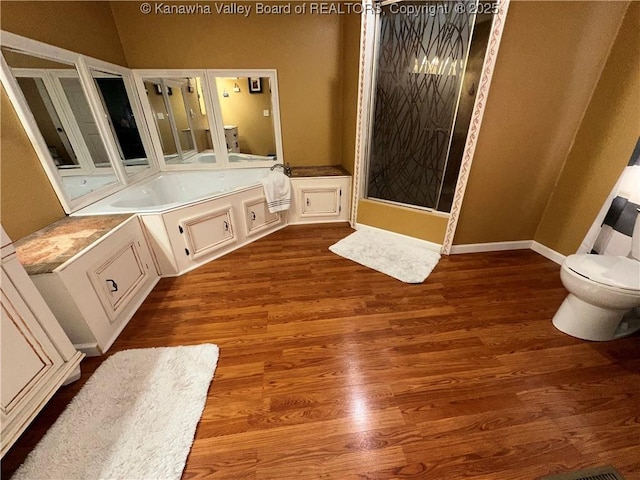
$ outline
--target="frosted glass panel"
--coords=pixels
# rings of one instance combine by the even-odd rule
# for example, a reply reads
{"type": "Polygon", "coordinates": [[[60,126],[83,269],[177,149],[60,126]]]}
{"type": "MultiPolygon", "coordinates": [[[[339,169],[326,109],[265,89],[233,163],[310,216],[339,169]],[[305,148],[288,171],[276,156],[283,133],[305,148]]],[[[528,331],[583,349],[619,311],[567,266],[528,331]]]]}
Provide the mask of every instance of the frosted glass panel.
{"type": "Polygon", "coordinates": [[[444,176],[475,18],[475,8],[468,8],[471,2],[402,2],[383,6],[380,18],[380,29],[376,75],[374,115],[370,146],[367,197],[436,209],[444,176]],[[407,14],[408,7],[415,7],[411,14],[407,14]]]}

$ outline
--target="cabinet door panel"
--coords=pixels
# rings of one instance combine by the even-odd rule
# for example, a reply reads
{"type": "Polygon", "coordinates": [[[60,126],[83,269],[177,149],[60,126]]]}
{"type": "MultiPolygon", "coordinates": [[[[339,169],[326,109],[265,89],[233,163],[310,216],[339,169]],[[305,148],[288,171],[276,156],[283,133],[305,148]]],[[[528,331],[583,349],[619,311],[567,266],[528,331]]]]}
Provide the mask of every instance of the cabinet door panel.
{"type": "Polygon", "coordinates": [[[122,304],[146,279],[146,271],[140,257],[135,240],[131,240],[126,245],[114,255],[96,268],[89,274],[93,284],[111,320],[115,319],[116,313],[122,304]]]}
{"type": "Polygon", "coordinates": [[[19,405],[22,399],[27,398],[31,391],[36,388],[43,378],[54,374],[57,367],[64,362],[29,309],[2,270],[1,315],[1,356],[0,360],[1,392],[1,407],[3,419],[10,414],[13,409],[19,405]]]}
{"type": "Polygon", "coordinates": [[[349,216],[350,177],[300,177],[291,179],[294,194],[292,198],[292,210],[288,216],[290,224],[307,223],[318,223],[347,221],[349,216]]]}
{"type": "Polygon", "coordinates": [[[271,224],[276,223],[280,220],[280,216],[278,212],[274,213],[269,212],[265,198],[263,197],[243,202],[247,236],[252,235],[270,226],[271,224]]]}
{"type": "Polygon", "coordinates": [[[205,255],[235,240],[231,217],[230,207],[224,209],[197,216],[183,221],[182,225],[185,235],[190,257],[196,259],[205,255]]]}
{"type": "Polygon", "coordinates": [[[302,215],[306,216],[321,215],[339,215],[340,211],[340,191],[339,187],[319,188],[307,188],[301,189],[302,209],[302,215]]]}
{"type": "Polygon", "coordinates": [[[10,405],[19,394],[26,389],[30,382],[38,377],[41,371],[49,365],[40,356],[25,336],[25,332],[20,331],[17,325],[10,320],[3,304],[1,326],[2,331],[1,342],[1,377],[1,396],[2,408],[5,413],[10,410],[10,405]]]}

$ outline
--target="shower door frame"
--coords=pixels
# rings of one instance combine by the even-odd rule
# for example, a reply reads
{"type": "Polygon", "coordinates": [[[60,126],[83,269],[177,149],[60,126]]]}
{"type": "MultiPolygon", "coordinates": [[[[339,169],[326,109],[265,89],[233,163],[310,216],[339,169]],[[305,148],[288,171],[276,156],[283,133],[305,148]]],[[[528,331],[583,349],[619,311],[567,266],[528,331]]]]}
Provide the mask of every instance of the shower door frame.
{"type": "MultiPolygon", "coordinates": [[[[376,64],[380,26],[378,10],[380,4],[375,0],[363,0],[361,23],[361,36],[356,139],[350,224],[355,229],[358,210],[358,201],[366,197],[366,183],[374,107],[374,92],[376,77],[376,64]]],[[[450,253],[464,195],[483,117],[510,0],[497,0],[498,11],[494,16],[476,97],[464,149],[463,156],[457,181],[451,210],[449,214],[433,210],[433,215],[448,215],[448,221],[442,246],[441,253],[446,255],[450,253]]]]}

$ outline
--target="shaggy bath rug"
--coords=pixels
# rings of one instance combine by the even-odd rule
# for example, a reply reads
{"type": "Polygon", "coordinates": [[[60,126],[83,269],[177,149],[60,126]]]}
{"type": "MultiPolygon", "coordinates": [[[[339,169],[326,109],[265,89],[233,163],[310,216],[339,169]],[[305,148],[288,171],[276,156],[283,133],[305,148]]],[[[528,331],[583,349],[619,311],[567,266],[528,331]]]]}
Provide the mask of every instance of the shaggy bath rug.
{"type": "Polygon", "coordinates": [[[373,229],[362,228],[329,247],[329,251],[397,279],[406,283],[423,283],[441,258],[439,254],[423,246],[401,237],[373,229]]]}
{"type": "Polygon", "coordinates": [[[208,391],[218,360],[219,350],[216,345],[206,345],[128,350],[114,354],[99,367],[64,411],[12,478],[16,480],[27,479],[180,479],[205,403],[208,391]]]}

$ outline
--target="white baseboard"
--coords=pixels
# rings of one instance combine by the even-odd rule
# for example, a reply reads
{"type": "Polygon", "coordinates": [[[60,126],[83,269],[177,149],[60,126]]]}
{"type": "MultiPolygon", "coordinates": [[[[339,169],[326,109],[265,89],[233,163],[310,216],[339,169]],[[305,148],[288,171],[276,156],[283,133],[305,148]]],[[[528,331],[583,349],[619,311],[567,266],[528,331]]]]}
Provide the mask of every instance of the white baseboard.
{"type": "Polygon", "coordinates": [[[561,265],[565,260],[566,256],[555,251],[550,248],[535,241],[532,241],[531,249],[536,252],[550,260],[556,263],[561,265]]]}
{"type": "Polygon", "coordinates": [[[438,253],[440,253],[443,245],[421,239],[416,238],[390,231],[367,225],[356,223],[354,228],[357,230],[364,229],[368,229],[375,230],[398,237],[398,238],[429,249],[438,253]]]}
{"type": "Polygon", "coordinates": [[[550,260],[561,265],[566,257],[563,255],[533,240],[527,240],[525,241],[497,242],[455,245],[451,249],[451,254],[478,253],[511,250],[530,249],[550,260]]]}
{"type": "Polygon", "coordinates": [[[511,250],[530,249],[532,244],[532,240],[527,240],[523,241],[496,242],[469,244],[453,245],[451,249],[451,254],[475,253],[499,251],[511,250]]]}
{"type": "Polygon", "coordinates": [[[85,354],[88,357],[102,356],[101,350],[98,347],[97,343],[85,343],[83,344],[74,344],[74,348],[85,354]]]}

